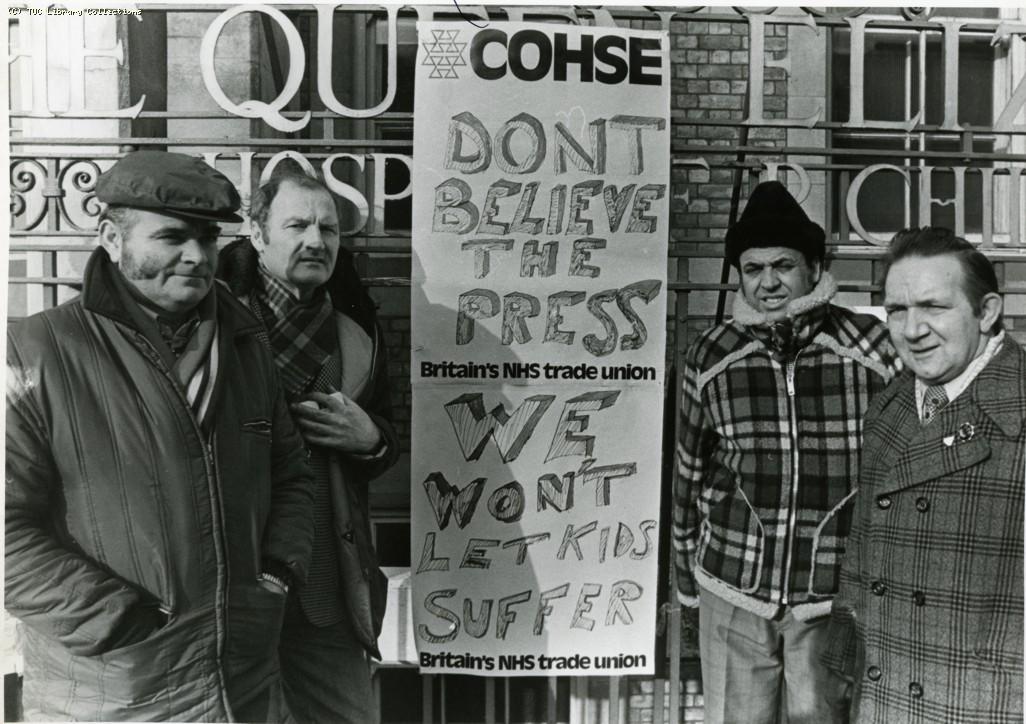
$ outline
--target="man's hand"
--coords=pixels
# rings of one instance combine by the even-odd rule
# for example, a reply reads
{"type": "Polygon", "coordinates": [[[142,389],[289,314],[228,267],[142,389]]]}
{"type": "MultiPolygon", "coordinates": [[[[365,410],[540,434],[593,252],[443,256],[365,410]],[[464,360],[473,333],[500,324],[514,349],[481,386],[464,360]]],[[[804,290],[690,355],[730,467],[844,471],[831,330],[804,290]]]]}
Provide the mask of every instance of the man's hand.
{"type": "Polygon", "coordinates": [[[374,452],[381,444],[382,436],[376,424],[358,404],[339,391],[330,395],[314,392],[302,403],[291,405],[298,426],[307,443],[330,448],[343,453],[366,454],[374,452]]]}

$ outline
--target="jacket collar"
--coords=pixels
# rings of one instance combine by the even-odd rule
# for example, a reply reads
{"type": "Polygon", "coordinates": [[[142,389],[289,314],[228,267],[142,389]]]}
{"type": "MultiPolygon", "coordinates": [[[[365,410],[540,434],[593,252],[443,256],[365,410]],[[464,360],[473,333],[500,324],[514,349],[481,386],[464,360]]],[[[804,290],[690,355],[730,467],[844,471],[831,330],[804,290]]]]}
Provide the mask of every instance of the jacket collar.
{"type": "MultiPolygon", "coordinates": [[[[113,275],[117,272],[105,249],[97,247],[90,256],[83,277],[83,285],[81,300],[83,307],[90,312],[107,317],[136,331],[140,331],[116,286],[113,275]]],[[[235,299],[223,282],[216,281],[213,287],[213,293],[217,294],[217,316],[221,331],[228,336],[256,333],[261,327],[249,310],[235,299]]]]}
{"type": "MultiPolygon", "coordinates": [[[[376,305],[367,293],[355,265],[352,253],[340,244],[333,273],[324,286],[329,295],[334,309],[347,315],[359,324],[369,336],[376,336],[376,305]]],[[[259,283],[259,257],[249,239],[241,238],[221,248],[216,276],[225,281],[234,295],[241,298],[249,298],[259,283]]]]}
{"type": "MultiPolygon", "coordinates": [[[[1016,437],[1024,424],[1022,402],[1026,397],[1026,354],[1008,334],[1000,349],[956,402],[967,396],[1010,437],[1016,437]]],[[[918,420],[914,391],[915,377],[907,367],[902,374],[878,395],[879,401],[874,400],[881,410],[896,401],[908,407],[913,417],[918,420]]]]}
{"type": "Polygon", "coordinates": [[[1017,437],[1024,423],[1023,401],[1026,400],[1026,354],[1013,338],[1006,334],[1002,347],[986,366],[982,369],[976,379],[969,387],[976,402],[985,413],[1011,438],[1017,437]]]}
{"type": "MultiPolygon", "coordinates": [[[[805,295],[792,300],[788,304],[786,310],[786,319],[794,320],[812,311],[829,303],[838,291],[836,282],[830,273],[824,270],[812,291],[805,295]]],[[[757,310],[750,306],[740,290],[735,295],[733,314],[734,321],[744,326],[767,326],[771,324],[767,318],[766,313],[757,310]]]]}
{"type": "Polygon", "coordinates": [[[786,309],[786,317],[782,320],[770,321],[765,313],[754,309],[739,290],[735,297],[733,318],[734,322],[746,328],[748,332],[778,354],[789,356],[807,345],[821,328],[829,310],[829,303],[838,290],[833,276],[824,270],[812,291],[789,302],[786,309]]]}
{"type": "Polygon", "coordinates": [[[883,460],[883,468],[891,471],[879,493],[904,489],[944,476],[952,475],[989,458],[994,441],[990,436],[976,435],[976,423],[987,417],[1007,439],[1016,440],[1020,436],[1023,424],[1023,401],[1026,397],[1026,353],[1009,338],[999,352],[984,368],[963,394],[946,407],[938,419],[925,426],[920,423],[916,408],[913,375],[907,370],[899,380],[886,388],[872,403],[888,420],[884,448],[873,451],[883,460]]]}

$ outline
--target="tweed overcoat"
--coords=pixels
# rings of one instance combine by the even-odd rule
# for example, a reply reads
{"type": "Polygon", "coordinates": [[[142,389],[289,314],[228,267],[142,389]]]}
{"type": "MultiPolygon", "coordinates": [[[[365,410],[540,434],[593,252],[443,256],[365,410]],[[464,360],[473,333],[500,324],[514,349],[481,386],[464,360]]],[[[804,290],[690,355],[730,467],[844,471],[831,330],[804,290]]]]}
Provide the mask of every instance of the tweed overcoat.
{"type": "Polygon", "coordinates": [[[831,621],[831,641],[823,663],[856,683],[855,723],[944,722],[997,724],[1023,721],[1023,509],[1026,444],[1026,353],[1010,338],[976,379],[927,426],[918,422],[912,373],[906,372],[875,400],[867,417],[855,518],[831,621]]]}

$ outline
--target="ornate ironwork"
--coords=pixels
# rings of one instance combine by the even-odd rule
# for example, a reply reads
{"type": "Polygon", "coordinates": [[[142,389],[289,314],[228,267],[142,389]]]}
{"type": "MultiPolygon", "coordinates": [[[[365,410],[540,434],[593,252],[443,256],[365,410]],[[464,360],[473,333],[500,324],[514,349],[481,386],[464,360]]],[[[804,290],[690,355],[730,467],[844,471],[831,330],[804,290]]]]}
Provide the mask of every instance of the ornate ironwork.
{"type": "MultiPolygon", "coordinates": [[[[100,202],[96,199],[95,188],[101,171],[97,163],[91,160],[78,159],[73,161],[64,167],[60,173],[58,187],[64,190],[66,182],[70,178],[71,186],[76,192],[83,194],[80,203],[82,213],[88,218],[93,219],[99,216],[101,209],[100,202]]],[[[75,230],[84,231],[88,228],[80,225],[73,219],[65,201],[66,195],[62,194],[57,200],[57,204],[63,219],[75,230]]],[[[88,227],[89,231],[96,226],[88,227]]]]}
{"type": "Polygon", "coordinates": [[[54,232],[64,230],[91,232],[96,225],[88,222],[96,219],[101,209],[95,195],[95,186],[102,170],[97,160],[84,158],[46,159],[45,163],[33,158],[11,158],[10,167],[10,209],[12,220],[12,228],[24,231],[54,232]]]}
{"type": "Polygon", "coordinates": [[[32,229],[39,225],[46,213],[47,209],[46,203],[41,204],[41,211],[34,219],[28,219],[27,215],[30,207],[28,196],[34,189],[44,187],[47,176],[46,168],[38,161],[23,158],[12,160],[10,167],[10,211],[12,219],[12,225],[16,228],[32,229]]]}

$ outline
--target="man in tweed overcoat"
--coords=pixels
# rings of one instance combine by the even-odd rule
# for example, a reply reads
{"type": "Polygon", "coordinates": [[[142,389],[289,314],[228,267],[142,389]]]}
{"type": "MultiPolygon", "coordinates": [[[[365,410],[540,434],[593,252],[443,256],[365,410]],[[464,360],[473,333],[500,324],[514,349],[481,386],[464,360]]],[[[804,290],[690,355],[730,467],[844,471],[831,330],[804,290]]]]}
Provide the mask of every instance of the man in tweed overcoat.
{"type": "Polygon", "coordinates": [[[727,232],[726,257],[740,272],[741,284],[732,319],[705,331],[690,347],[685,357],[674,515],[678,596],[685,607],[698,607],[706,723],[776,724],[781,709],[790,723],[825,724],[840,721],[844,682],[819,664],[832,598],[837,589],[840,561],[851,520],[863,419],[871,397],[882,390],[897,371],[897,356],[880,321],[831,304],[837,286],[824,267],[824,231],[808,217],[782,184],[771,180],[753,190],[740,221],[727,232]]]}
{"type": "Polygon", "coordinates": [[[873,402],[865,423],[863,457],[853,530],[842,570],[841,590],[834,604],[830,648],[823,662],[855,683],[854,723],[943,722],[998,724],[1023,721],[1023,505],[1026,470],[1026,352],[1002,330],[1002,301],[990,260],[964,240],[943,229],[926,227],[897,234],[886,260],[885,303],[891,337],[909,370],[873,402]]]}

